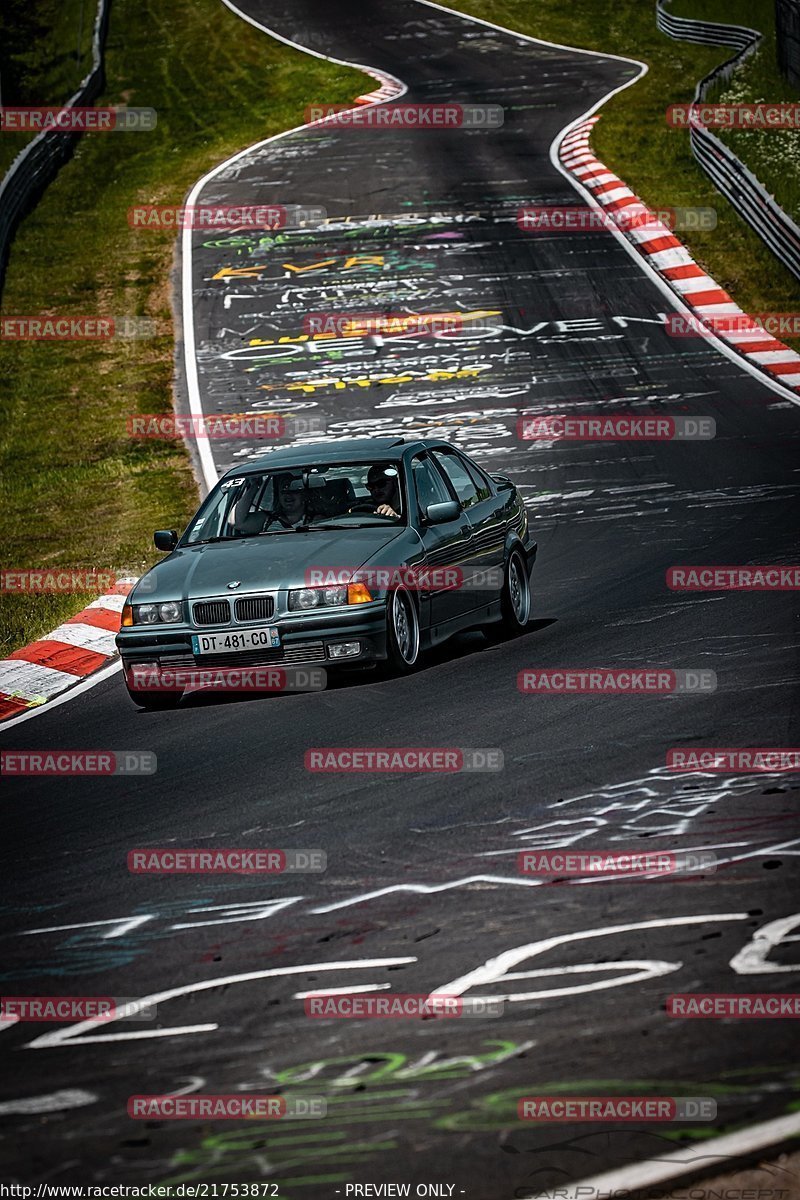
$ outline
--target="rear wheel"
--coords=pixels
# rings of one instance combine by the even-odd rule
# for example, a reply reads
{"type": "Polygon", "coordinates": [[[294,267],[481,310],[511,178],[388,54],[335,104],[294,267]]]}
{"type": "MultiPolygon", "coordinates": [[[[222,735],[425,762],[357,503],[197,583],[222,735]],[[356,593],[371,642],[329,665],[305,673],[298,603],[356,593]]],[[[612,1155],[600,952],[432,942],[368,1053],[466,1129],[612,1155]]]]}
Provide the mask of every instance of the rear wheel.
{"type": "Polygon", "coordinates": [[[514,636],[524,632],[529,620],[531,603],[530,584],[525,562],[520,550],[514,550],[509,557],[506,567],[504,583],[501,598],[502,627],[507,636],[514,636]]]}
{"type": "Polygon", "coordinates": [[[530,614],[531,600],[529,579],[523,555],[519,550],[513,550],[507,561],[501,595],[501,621],[484,627],[484,633],[489,641],[495,642],[522,634],[527,626],[530,614]]]}
{"type": "Polygon", "coordinates": [[[398,673],[408,673],[415,668],[419,656],[420,638],[419,621],[415,605],[408,591],[401,586],[389,596],[387,607],[387,654],[388,664],[391,670],[398,673]]]}

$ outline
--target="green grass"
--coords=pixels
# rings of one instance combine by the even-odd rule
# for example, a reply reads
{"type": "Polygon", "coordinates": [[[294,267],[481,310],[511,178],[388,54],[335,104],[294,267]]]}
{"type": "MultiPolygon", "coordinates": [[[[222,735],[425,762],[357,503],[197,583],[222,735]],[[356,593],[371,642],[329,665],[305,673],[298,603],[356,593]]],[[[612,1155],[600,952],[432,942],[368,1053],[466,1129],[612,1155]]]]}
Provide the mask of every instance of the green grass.
{"type": "MultiPolygon", "coordinates": [[[[302,123],[304,105],[320,97],[342,104],[375,86],[364,74],[317,60],[267,38],[215,0],[114,0],[107,50],[107,93],[98,103],[156,107],[159,121],[154,132],[87,134],[32,214],[23,222],[13,243],[3,300],[4,315],[38,314],[142,316],[156,320],[159,336],[132,341],[80,342],[5,342],[0,387],[0,530],[4,568],[48,567],[107,568],[138,574],[159,557],[151,544],[154,527],[183,527],[197,504],[197,486],[181,443],[130,440],[126,435],[127,414],[170,410],[174,347],[169,278],[173,264],[174,234],[130,230],[126,210],[137,203],[180,204],[194,181],[222,159],[269,134],[302,123]]],[[[8,596],[0,599],[0,655],[41,636],[92,598],[88,595],[8,596]]]]}
{"type": "MultiPolygon", "coordinates": [[[[642,79],[609,100],[592,135],[592,146],[599,159],[617,173],[650,207],[661,208],[689,205],[716,208],[719,222],[713,231],[682,232],[678,235],[705,270],[748,312],[800,310],[800,284],[722,197],[692,157],[687,132],[666,126],[665,109],[669,103],[690,103],[697,80],[732,54],[729,48],[703,47],[670,39],[657,30],[652,0],[578,0],[568,5],[559,0],[448,0],[450,6],[510,28],[562,44],[634,57],[649,64],[649,71],[642,79]]],[[[677,15],[716,19],[768,29],[771,4],[749,0],[684,0],[672,10],[677,15]]],[[[761,85],[755,81],[774,77],[764,57],[775,51],[768,46],[746,70],[753,73],[753,88],[761,85]]],[[[739,138],[775,138],[775,132],[740,134],[739,138]]],[[[789,343],[800,350],[800,338],[789,343]]],[[[790,98],[787,84],[781,98],[790,98]]]]}
{"type": "MultiPolygon", "coordinates": [[[[4,567],[108,568],[138,573],[158,557],[151,544],[152,528],[185,524],[198,494],[186,455],[180,444],[130,441],[125,434],[126,414],[167,410],[171,404],[173,340],[169,285],[174,239],[168,234],[134,232],[127,226],[126,209],[137,203],[180,203],[196,178],[236,150],[300,121],[310,99],[344,103],[375,85],[361,73],[331,65],[271,41],[215,0],[175,0],[167,8],[153,0],[114,0],[107,50],[108,91],[99,103],[155,107],[159,123],[152,133],[88,135],[18,233],[12,250],[3,302],[4,314],[140,315],[156,319],[160,336],[142,341],[96,343],[6,343],[0,387],[0,532],[4,567]]],[[[681,235],[698,261],[749,311],[794,311],[800,300],[800,286],[721,198],[691,157],[686,133],[665,126],[665,105],[690,101],[696,80],[728,56],[730,51],[675,42],[658,33],[650,0],[461,0],[461,10],[549,40],[637,57],[651,65],[646,77],[607,103],[592,139],[597,154],[652,206],[711,205],[720,215],[716,231],[681,235]]],[[[13,84],[7,103],[59,102],[70,90],[69,69],[78,0],[44,0],[35,7],[9,0],[21,30],[5,51],[13,84]],[[30,51],[37,30],[50,43],[30,51]]],[[[90,596],[7,596],[0,601],[0,654],[42,635],[79,608],[90,596]]],[[[678,12],[769,28],[769,5],[736,0],[680,0],[678,12]]],[[[766,58],[768,48],[744,68],[746,86],[770,99],[775,76],[766,58]]],[[[733,137],[765,140],[785,135],[767,132],[733,137]]],[[[84,10],[84,35],[91,30],[84,10]]]]}
{"type": "MultiPolygon", "coordinates": [[[[800,89],[791,86],[778,70],[776,52],[775,14],[772,5],[754,7],[739,2],[734,10],[729,0],[702,0],[702,17],[706,19],[746,25],[757,29],[765,35],[759,49],[739,66],[728,83],[716,86],[710,93],[710,99],[724,103],[787,102],[800,100],[800,89]]],[[[739,131],[715,130],[717,134],[755,175],[781,206],[796,222],[800,222],[800,130],[757,130],[739,131]]],[[[692,0],[676,0],[671,9],[678,16],[694,16],[692,0]]]]}
{"type": "MultiPolygon", "coordinates": [[[[0,30],[0,70],[3,104],[10,106],[58,105],[68,99],[91,68],[91,41],[98,0],[40,0],[34,5],[28,0],[4,0],[0,30]]],[[[0,175],[4,171],[31,137],[26,133],[3,133],[0,139],[0,175]]]]}

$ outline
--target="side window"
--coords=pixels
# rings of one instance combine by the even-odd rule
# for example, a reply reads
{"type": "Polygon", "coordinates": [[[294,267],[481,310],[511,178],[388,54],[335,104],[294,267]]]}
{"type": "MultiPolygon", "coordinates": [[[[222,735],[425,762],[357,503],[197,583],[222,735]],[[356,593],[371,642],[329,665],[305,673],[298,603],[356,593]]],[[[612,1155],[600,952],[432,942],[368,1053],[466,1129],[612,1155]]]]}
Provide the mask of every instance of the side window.
{"type": "Polygon", "coordinates": [[[449,479],[462,506],[466,509],[478,502],[478,491],[464,464],[455,454],[436,451],[431,452],[449,479]]]}
{"type": "Polygon", "coordinates": [[[482,501],[490,498],[492,494],[491,486],[489,480],[479,468],[468,460],[463,459],[459,459],[463,464],[477,488],[478,492],[478,501],[482,501]]]}
{"type": "Polygon", "coordinates": [[[417,456],[412,461],[412,475],[415,492],[421,515],[424,515],[427,506],[432,504],[450,501],[451,499],[442,480],[431,463],[427,459],[417,456]]]}

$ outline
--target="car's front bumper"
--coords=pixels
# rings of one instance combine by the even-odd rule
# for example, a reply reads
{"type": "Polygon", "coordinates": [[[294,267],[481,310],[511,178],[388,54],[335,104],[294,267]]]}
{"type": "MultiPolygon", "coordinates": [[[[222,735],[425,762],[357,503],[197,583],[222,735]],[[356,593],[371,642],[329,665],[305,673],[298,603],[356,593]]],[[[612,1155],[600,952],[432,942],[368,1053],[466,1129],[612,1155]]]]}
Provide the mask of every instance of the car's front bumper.
{"type": "Polygon", "coordinates": [[[128,679],[131,667],[148,663],[154,669],[171,672],[195,670],[212,667],[313,666],[326,668],[367,666],[386,658],[386,608],[384,600],[366,604],[332,609],[328,611],[285,614],[266,621],[223,626],[196,627],[187,625],[135,626],[122,628],[115,640],[128,679]],[[280,647],[197,655],[192,650],[192,635],[240,633],[264,625],[277,628],[280,638],[280,647]],[[333,658],[329,650],[334,644],[358,641],[359,654],[346,658],[333,658]]]}

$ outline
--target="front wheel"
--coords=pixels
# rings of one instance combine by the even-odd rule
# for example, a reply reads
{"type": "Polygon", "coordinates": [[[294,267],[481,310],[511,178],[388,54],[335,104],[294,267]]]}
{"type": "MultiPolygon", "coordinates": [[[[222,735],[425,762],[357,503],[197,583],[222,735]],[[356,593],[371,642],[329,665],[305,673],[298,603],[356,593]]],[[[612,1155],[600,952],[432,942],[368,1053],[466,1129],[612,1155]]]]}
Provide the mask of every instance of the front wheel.
{"type": "Polygon", "coordinates": [[[529,577],[524,559],[519,550],[513,550],[507,562],[501,598],[501,610],[502,618],[500,627],[506,636],[512,637],[523,633],[527,626],[530,615],[531,601],[529,577]]]}
{"type": "Polygon", "coordinates": [[[419,656],[420,638],[419,621],[415,605],[409,593],[404,587],[400,587],[389,596],[387,607],[387,654],[388,664],[391,670],[398,673],[408,673],[415,668],[419,656]]]}

